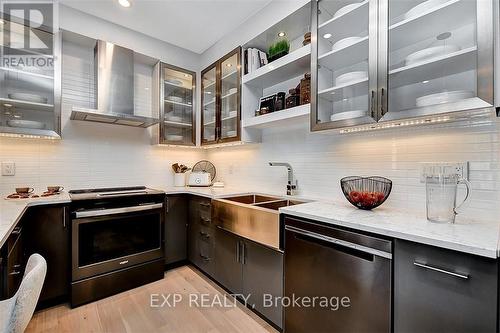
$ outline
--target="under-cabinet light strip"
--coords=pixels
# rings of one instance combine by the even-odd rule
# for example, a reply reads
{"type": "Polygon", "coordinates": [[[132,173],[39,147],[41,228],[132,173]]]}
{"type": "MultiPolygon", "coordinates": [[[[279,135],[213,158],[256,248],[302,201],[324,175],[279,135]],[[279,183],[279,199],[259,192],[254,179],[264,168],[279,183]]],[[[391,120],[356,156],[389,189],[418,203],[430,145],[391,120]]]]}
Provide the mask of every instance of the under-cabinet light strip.
{"type": "Polygon", "coordinates": [[[0,131],[0,137],[6,137],[19,138],[38,139],[56,140],[60,140],[62,138],[53,136],[35,135],[28,134],[8,133],[1,133],[0,131]]]}

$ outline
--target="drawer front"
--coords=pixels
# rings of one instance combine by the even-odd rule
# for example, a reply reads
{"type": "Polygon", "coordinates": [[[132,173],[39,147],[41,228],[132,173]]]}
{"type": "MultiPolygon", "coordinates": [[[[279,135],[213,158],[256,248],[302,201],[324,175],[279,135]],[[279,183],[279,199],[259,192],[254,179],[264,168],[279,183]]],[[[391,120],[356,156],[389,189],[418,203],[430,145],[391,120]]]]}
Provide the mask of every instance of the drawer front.
{"type": "Polygon", "coordinates": [[[498,268],[496,261],[480,257],[410,242],[397,240],[395,244],[394,257],[394,332],[494,332],[496,328],[496,323],[498,268]]]}
{"type": "Polygon", "coordinates": [[[209,275],[213,275],[214,271],[214,237],[212,229],[206,227],[200,226],[197,237],[197,266],[209,275]]]}

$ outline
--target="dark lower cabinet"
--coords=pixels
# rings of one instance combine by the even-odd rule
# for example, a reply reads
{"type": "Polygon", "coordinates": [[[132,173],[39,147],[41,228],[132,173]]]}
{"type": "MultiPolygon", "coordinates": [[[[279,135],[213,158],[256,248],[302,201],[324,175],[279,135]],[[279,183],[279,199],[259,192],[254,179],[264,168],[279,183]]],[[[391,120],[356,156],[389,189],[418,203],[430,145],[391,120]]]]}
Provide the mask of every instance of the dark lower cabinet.
{"type": "Polygon", "coordinates": [[[476,256],[400,240],[396,240],[394,251],[394,332],[497,332],[498,269],[497,260],[476,256]]]}
{"type": "Polygon", "coordinates": [[[282,307],[275,304],[281,304],[279,299],[283,294],[283,255],[279,252],[250,241],[245,241],[242,256],[243,266],[243,294],[247,295],[251,295],[249,301],[255,308],[259,312],[279,327],[282,327],[282,307]],[[273,305],[269,305],[271,301],[273,305]]]}
{"type": "Polygon", "coordinates": [[[187,260],[187,231],[189,208],[189,198],[184,195],[169,195],[166,199],[165,238],[165,264],[170,265],[187,260]]]}
{"type": "Polygon", "coordinates": [[[283,295],[283,254],[278,251],[240,237],[232,233],[220,228],[216,228],[215,269],[215,279],[232,293],[237,294],[242,294],[246,297],[249,296],[248,303],[254,309],[277,326],[282,328],[282,307],[273,305],[268,306],[270,301],[275,300],[283,295]]]}
{"type": "Polygon", "coordinates": [[[44,257],[47,262],[47,272],[44,284],[39,300],[39,305],[43,306],[45,302],[49,305],[59,301],[63,301],[68,297],[70,281],[70,221],[67,206],[56,205],[58,206],[48,206],[30,207],[25,215],[23,229],[25,245],[25,250],[26,260],[32,253],[38,253],[44,257]]]}
{"type": "Polygon", "coordinates": [[[241,238],[227,231],[217,228],[216,231],[216,241],[215,256],[216,260],[215,279],[226,288],[233,293],[238,294],[243,292],[242,266],[241,261],[242,242],[241,238]]]}
{"type": "Polygon", "coordinates": [[[5,252],[5,261],[4,278],[5,282],[4,291],[4,297],[7,298],[14,296],[18,289],[23,277],[25,267],[24,250],[24,240],[22,226],[22,222],[19,225],[15,227],[8,239],[5,252]]]}

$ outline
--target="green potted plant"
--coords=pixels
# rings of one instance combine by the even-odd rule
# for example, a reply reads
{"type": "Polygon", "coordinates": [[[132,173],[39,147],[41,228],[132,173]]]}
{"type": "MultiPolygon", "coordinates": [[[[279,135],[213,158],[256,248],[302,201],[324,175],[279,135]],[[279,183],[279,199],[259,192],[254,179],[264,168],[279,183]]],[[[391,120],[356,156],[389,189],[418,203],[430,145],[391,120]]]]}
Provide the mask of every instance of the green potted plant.
{"type": "Polygon", "coordinates": [[[284,56],[288,54],[289,53],[290,45],[289,41],[285,38],[281,38],[274,43],[269,47],[268,54],[268,61],[271,62],[284,56]]]}

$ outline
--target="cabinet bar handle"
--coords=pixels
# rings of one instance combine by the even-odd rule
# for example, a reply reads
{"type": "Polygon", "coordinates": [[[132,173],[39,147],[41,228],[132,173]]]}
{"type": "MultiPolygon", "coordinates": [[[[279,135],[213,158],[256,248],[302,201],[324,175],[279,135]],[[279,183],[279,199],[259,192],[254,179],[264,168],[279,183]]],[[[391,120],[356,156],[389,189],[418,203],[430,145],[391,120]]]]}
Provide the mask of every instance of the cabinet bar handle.
{"type": "Polygon", "coordinates": [[[238,262],[239,264],[240,260],[240,243],[238,240],[236,243],[236,262],[238,262]]]}
{"type": "Polygon", "coordinates": [[[372,118],[375,118],[375,92],[373,89],[371,92],[371,114],[372,118]]]}
{"type": "Polygon", "coordinates": [[[385,103],[386,105],[385,100],[385,89],[383,88],[381,88],[381,113],[383,116],[386,112],[385,103]]]}
{"type": "Polygon", "coordinates": [[[415,266],[430,270],[437,272],[443,273],[449,275],[463,279],[467,280],[468,278],[469,280],[469,275],[461,274],[454,272],[445,270],[425,264],[417,262],[413,262],[415,266]]]}
{"type": "Polygon", "coordinates": [[[202,206],[206,207],[210,207],[210,203],[202,202],[200,202],[199,205],[202,206]]]}
{"type": "Polygon", "coordinates": [[[63,207],[63,228],[66,228],[66,207],[63,207]]]}

